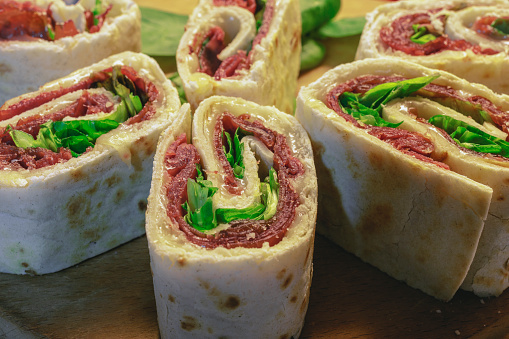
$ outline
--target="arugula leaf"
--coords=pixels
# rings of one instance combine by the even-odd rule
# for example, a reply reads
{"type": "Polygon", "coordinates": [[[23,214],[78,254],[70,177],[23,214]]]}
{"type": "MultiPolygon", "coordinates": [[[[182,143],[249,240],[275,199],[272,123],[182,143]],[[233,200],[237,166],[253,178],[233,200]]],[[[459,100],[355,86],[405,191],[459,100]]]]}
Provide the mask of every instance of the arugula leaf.
{"type": "Polygon", "coordinates": [[[300,0],[300,4],[302,24],[302,34],[303,36],[313,31],[324,24],[331,20],[337,14],[339,10],[341,5],[341,1],[337,0],[300,0]]]}
{"type": "Polygon", "coordinates": [[[497,154],[505,157],[509,157],[509,142],[486,133],[479,129],[464,122],[445,115],[435,115],[428,120],[428,122],[439,128],[443,129],[446,133],[450,135],[453,140],[461,146],[478,152],[485,153],[497,154]]]}
{"type": "Polygon", "coordinates": [[[187,15],[176,14],[140,6],[140,10],[142,15],[141,27],[142,49],[143,53],[153,56],[168,56],[172,57],[176,55],[176,51],[178,47],[180,39],[184,32],[185,25],[188,19],[187,15]]]}
{"type": "Polygon", "coordinates": [[[326,52],[325,46],[320,42],[316,40],[309,38],[303,38],[302,42],[302,46],[300,66],[300,70],[303,71],[311,69],[317,67],[321,63],[325,56],[326,52]]]}
{"type": "Polygon", "coordinates": [[[216,216],[218,223],[228,223],[235,220],[245,219],[258,220],[262,219],[266,206],[261,203],[259,203],[252,206],[240,209],[230,208],[220,208],[216,209],[216,216]]]}
{"type": "Polygon", "coordinates": [[[352,36],[361,34],[366,23],[365,17],[355,17],[353,18],[343,18],[335,21],[331,21],[325,24],[318,29],[318,36],[321,38],[340,38],[352,36]]]}
{"type": "Polygon", "coordinates": [[[491,25],[495,30],[495,31],[501,35],[509,35],[509,18],[507,17],[504,18],[500,17],[496,19],[495,19],[493,23],[491,25]]]}
{"type": "Polygon", "coordinates": [[[245,143],[240,143],[239,134],[239,128],[237,128],[234,134],[233,143],[229,133],[225,131],[222,132],[226,138],[227,145],[223,146],[223,150],[227,159],[231,166],[233,170],[235,177],[242,179],[244,176],[245,166],[243,162],[243,158],[242,151],[245,143]]]}
{"type": "Polygon", "coordinates": [[[437,38],[434,34],[428,33],[428,29],[424,26],[422,26],[418,24],[413,24],[412,27],[415,33],[410,37],[410,40],[415,43],[420,44],[424,44],[431,41],[435,40],[437,38]]]}
{"type": "Polygon", "coordinates": [[[431,76],[419,77],[400,81],[385,83],[376,86],[363,94],[359,94],[348,92],[341,94],[338,99],[341,108],[347,113],[351,115],[357,120],[367,125],[391,127],[396,128],[403,122],[397,123],[391,123],[381,118],[380,114],[384,105],[390,101],[399,98],[403,98],[408,96],[430,83],[438,77],[438,76],[431,76]]]}

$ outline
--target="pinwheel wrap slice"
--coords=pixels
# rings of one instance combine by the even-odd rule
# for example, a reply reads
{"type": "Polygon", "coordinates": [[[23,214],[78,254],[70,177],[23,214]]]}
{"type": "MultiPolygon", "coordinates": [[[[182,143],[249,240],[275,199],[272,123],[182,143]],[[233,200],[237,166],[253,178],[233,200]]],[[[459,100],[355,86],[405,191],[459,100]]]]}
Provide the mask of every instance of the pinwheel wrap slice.
{"type": "Polygon", "coordinates": [[[502,0],[442,0],[433,2],[417,1],[405,1],[381,5],[366,15],[367,22],[363,31],[356,54],[356,60],[391,56],[418,63],[427,67],[448,71],[471,82],[481,83],[498,93],[509,93],[509,83],[505,75],[509,70],[508,43],[508,35],[504,33],[494,33],[491,24],[496,17],[506,23],[509,16],[506,2],[502,0]],[[419,43],[411,41],[411,37],[417,32],[413,29],[414,24],[425,30],[424,35],[430,34],[436,37],[433,41],[419,43]],[[415,54],[411,51],[416,50],[415,54]]]}
{"type": "Polygon", "coordinates": [[[256,16],[251,12],[257,10],[254,0],[247,8],[237,5],[227,4],[223,1],[201,0],[191,15],[186,26],[186,31],[182,37],[177,52],[177,68],[183,82],[186,96],[194,110],[203,99],[215,95],[240,97],[264,105],[274,106],[288,114],[294,111],[294,99],[297,88],[297,79],[300,67],[301,33],[301,21],[298,0],[267,0],[265,7],[256,16]],[[257,30],[257,19],[262,23],[257,30]]]}
{"type": "MultiPolygon", "coordinates": [[[[178,126],[186,115],[190,115],[188,104],[181,108],[177,91],[153,59],[138,53],[124,52],[77,71],[68,76],[42,86],[40,90],[14,99],[0,109],[0,116],[7,119],[0,122],[2,133],[2,168],[0,172],[1,202],[0,241],[1,245],[0,272],[22,274],[42,274],[55,272],[97,255],[144,234],[145,211],[149,192],[153,158],[160,133],[170,125],[178,126]],[[73,107],[85,97],[96,95],[108,98],[110,108],[119,106],[119,99],[104,88],[81,89],[62,95],[65,91],[86,84],[98,74],[102,74],[113,67],[127,69],[137,84],[150,90],[151,95],[140,113],[97,138],[93,147],[88,147],[83,154],[75,157],[59,158],[56,153],[48,149],[27,147],[24,151],[8,140],[9,130],[21,128],[19,122],[49,116],[73,107]],[[6,161],[13,153],[3,153],[14,148],[15,152],[30,154],[30,149],[39,151],[57,158],[54,162],[39,166],[27,161],[29,168],[20,167],[23,157],[6,161]],[[33,107],[21,114],[20,109],[27,106],[33,107]]],[[[81,117],[67,117],[63,120],[70,123],[84,120],[97,121],[107,118],[111,113],[100,111],[81,117]]]]}
{"type": "MultiPolygon", "coordinates": [[[[395,58],[381,58],[358,61],[336,67],[299,92],[296,117],[308,132],[312,141],[319,182],[319,206],[317,230],[347,250],[392,276],[441,300],[450,300],[460,286],[479,295],[498,295],[507,287],[506,272],[507,253],[504,248],[507,231],[506,209],[501,206],[508,192],[506,182],[507,161],[499,156],[481,155],[459,148],[452,140],[437,142],[436,128],[414,115],[418,108],[409,109],[403,124],[394,130],[418,136],[430,147],[427,156],[392,147],[390,137],[385,142],[373,132],[382,128],[367,127],[349,115],[340,114],[330,106],[330,95],[339,87],[371,77],[377,79],[412,79],[425,76],[439,76],[430,83],[438,89],[430,98],[420,100],[430,104],[429,112],[460,110],[459,116],[464,116],[474,105],[468,100],[483,98],[492,103],[501,118],[509,109],[507,96],[496,94],[484,86],[470,83],[449,73],[432,69],[395,58]],[[406,126],[421,126],[414,131],[406,126]]],[[[381,116],[393,123],[401,122],[400,116],[391,120],[389,112],[404,110],[400,105],[426,95],[418,92],[410,97],[382,104],[381,116]]],[[[497,130],[498,136],[508,133],[488,125],[487,131],[497,130]]]]}
{"type": "MultiPolygon", "coordinates": [[[[141,52],[141,13],[136,3],[130,0],[102,0],[102,7],[108,11],[104,21],[99,31],[91,33],[83,31],[73,36],[69,36],[53,41],[42,39],[24,40],[1,40],[0,45],[0,105],[10,99],[26,93],[36,91],[41,86],[56,79],[63,77],[76,70],[83,68],[100,61],[106,57],[126,51],[141,52]]],[[[82,0],[75,5],[66,6],[63,0],[31,1],[45,11],[50,5],[54,12],[63,12],[63,20],[70,18],[76,20],[76,25],[80,26],[79,22],[84,21],[76,17],[76,10],[65,10],[61,8],[83,6],[88,9],[91,1],[82,0]],[[85,2],[89,5],[80,5],[85,2]],[[65,12],[70,12],[67,17],[65,12]]],[[[92,1],[92,7],[96,3],[92,1]]]]}
{"type": "Polygon", "coordinates": [[[310,143],[306,133],[294,118],[271,107],[261,106],[240,98],[213,96],[200,104],[193,118],[193,134],[176,138],[164,135],[158,146],[147,213],[147,232],[160,330],[162,337],[195,335],[207,338],[221,336],[264,337],[299,336],[308,304],[312,272],[312,261],[317,192],[316,179],[310,143]],[[185,221],[185,210],[181,206],[187,198],[177,190],[186,190],[185,183],[179,176],[189,170],[195,177],[197,163],[210,185],[219,188],[212,198],[214,209],[225,208],[241,209],[258,203],[261,197],[260,186],[272,166],[276,169],[279,187],[277,212],[267,220],[241,219],[219,224],[215,229],[198,231],[185,221]],[[233,168],[223,162],[222,145],[216,146],[214,140],[221,136],[220,126],[230,133],[238,122],[245,133],[251,127],[256,127],[241,138],[245,170],[243,179],[233,178],[228,173],[233,168]],[[277,134],[280,146],[273,146],[270,141],[277,134]],[[177,154],[185,154],[189,156],[180,158],[177,154]],[[170,161],[175,156],[180,161],[170,161]],[[236,184],[227,183],[231,178],[236,184]]]}

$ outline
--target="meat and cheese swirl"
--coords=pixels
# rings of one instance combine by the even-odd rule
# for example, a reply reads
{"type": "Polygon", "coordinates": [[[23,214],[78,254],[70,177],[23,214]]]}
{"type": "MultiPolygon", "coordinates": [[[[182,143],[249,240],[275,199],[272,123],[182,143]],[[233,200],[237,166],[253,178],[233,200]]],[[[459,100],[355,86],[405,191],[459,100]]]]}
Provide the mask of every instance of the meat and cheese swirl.
{"type": "Polygon", "coordinates": [[[509,161],[508,156],[509,96],[496,94],[482,85],[471,83],[446,72],[432,69],[395,58],[379,58],[358,61],[337,67],[299,92],[296,116],[308,132],[313,144],[320,189],[318,230],[349,251],[391,275],[442,300],[450,300],[460,287],[481,296],[499,295],[508,285],[508,264],[509,252],[506,246],[509,230],[507,202],[509,198],[509,161]]]}
{"type": "Polygon", "coordinates": [[[69,1],[59,0],[0,0],[0,106],[8,99],[30,92],[37,91],[38,87],[48,82],[67,75],[76,70],[90,65],[111,55],[126,51],[140,52],[141,48],[141,13],[136,3],[130,0],[80,0],[68,5],[69,1]]]}
{"type": "Polygon", "coordinates": [[[357,60],[367,58],[390,56],[398,57],[430,67],[447,71],[470,81],[484,84],[496,92],[509,94],[509,81],[505,75],[509,70],[509,9],[505,0],[442,0],[430,2],[410,0],[380,6],[366,16],[367,23],[362,34],[356,56],[357,60]]]}
{"type": "Polygon", "coordinates": [[[178,134],[185,132],[186,119],[190,121],[189,105],[181,106],[176,90],[153,59],[139,53],[126,52],[109,57],[98,63],[42,86],[40,90],[10,100],[0,108],[0,223],[0,272],[21,274],[41,274],[54,272],[66,268],[110,249],[143,234],[147,199],[149,192],[153,157],[160,132],[171,124],[178,134]]]}
{"type": "Polygon", "coordinates": [[[262,106],[239,98],[214,96],[203,101],[194,114],[192,135],[171,136],[165,134],[158,145],[147,215],[147,231],[160,329],[162,337],[167,338],[189,335],[201,337],[297,337],[302,327],[309,297],[317,196],[316,177],[310,143],[305,131],[292,116],[283,113],[272,107],[262,106]],[[182,327],[182,323],[194,323],[192,330],[182,327]]]}
{"type": "Polygon", "coordinates": [[[261,1],[249,0],[245,1],[201,0],[190,17],[177,51],[177,67],[183,82],[187,98],[194,109],[204,99],[213,95],[221,95],[239,97],[264,105],[274,106],[287,113],[294,112],[294,99],[297,88],[297,80],[300,64],[300,48],[301,19],[298,0],[275,0],[261,1]]]}

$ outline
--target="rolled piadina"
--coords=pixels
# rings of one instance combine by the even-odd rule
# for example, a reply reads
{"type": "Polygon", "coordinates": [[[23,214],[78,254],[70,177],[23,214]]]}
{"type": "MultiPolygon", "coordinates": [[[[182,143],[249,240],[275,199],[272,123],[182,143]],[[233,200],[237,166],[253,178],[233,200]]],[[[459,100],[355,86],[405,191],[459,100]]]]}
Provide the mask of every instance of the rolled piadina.
{"type": "Polygon", "coordinates": [[[509,93],[509,80],[505,75],[509,70],[509,24],[509,8],[505,0],[461,0],[415,1],[411,0],[382,5],[366,15],[367,22],[362,33],[356,55],[357,60],[367,58],[392,56],[450,72],[469,81],[483,84],[498,93],[509,93]]]}
{"type": "Polygon", "coordinates": [[[498,296],[508,285],[508,264],[509,252],[506,246],[509,228],[507,203],[509,188],[509,163],[505,153],[509,113],[509,97],[495,93],[483,85],[471,83],[454,75],[395,58],[379,58],[358,61],[336,67],[308,86],[302,88],[298,96],[296,116],[310,136],[313,146],[319,186],[319,206],[317,230],[347,250],[392,276],[441,300],[450,300],[459,287],[481,296],[498,296]]]}
{"type": "Polygon", "coordinates": [[[297,338],[302,328],[308,304],[312,272],[313,243],[316,218],[317,186],[311,147],[307,134],[295,118],[272,107],[258,105],[240,98],[215,96],[202,101],[193,117],[192,135],[186,134],[176,137],[170,133],[162,135],[155,158],[151,191],[148,201],[146,225],[160,333],[163,338],[197,337],[202,338],[228,337],[233,338],[297,338]]]}
{"type": "Polygon", "coordinates": [[[81,0],[69,5],[63,0],[7,0],[0,3],[0,21],[2,25],[0,32],[0,106],[7,100],[29,92],[35,91],[43,84],[65,76],[74,71],[99,61],[111,55],[126,51],[141,52],[141,15],[137,4],[130,0],[81,0]]]}
{"type": "Polygon", "coordinates": [[[0,110],[0,272],[20,274],[42,274],[56,272],[99,254],[144,234],[145,214],[150,185],[153,158],[160,133],[171,125],[167,133],[181,133],[187,131],[185,122],[191,118],[189,105],[181,106],[176,90],[154,60],[140,53],[124,52],[42,86],[40,90],[9,100],[0,110]]]}
{"type": "Polygon", "coordinates": [[[301,35],[301,19],[298,0],[269,0],[260,5],[254,0],[239,2],[220,0],[201,0],[191,15],[186,26],[186,30],[180,41],[176,56],[178,71],[183,83],[186,96],[194,110],[203,99],[213,95],[219,95],[239,97],[264,105],[273,106],[286,113],[294,113],[294,100],[297,89],[297,81],[300,65],[301,35]]]}

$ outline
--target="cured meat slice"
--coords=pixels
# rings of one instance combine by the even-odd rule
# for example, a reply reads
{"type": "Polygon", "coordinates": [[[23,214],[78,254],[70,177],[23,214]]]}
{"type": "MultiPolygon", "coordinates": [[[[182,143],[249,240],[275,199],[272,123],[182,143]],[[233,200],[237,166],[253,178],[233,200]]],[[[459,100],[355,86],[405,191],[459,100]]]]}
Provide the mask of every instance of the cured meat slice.
{"type": "Polygon", "coordinates": [[[150,253],[160,332],[163,338],[171,338],[189,334],[199,337],[215,336],[252,338],[265,337],[299,337],[308,303],[311,278],[317,192],[316,177],[310,143],[305,131],[292,116],[283,113],[272,107],[258,105],[240,98],[214,96],[201,102],[193,117],[192,135],[163,135],[158,145],[148,206],[146,227],[150,253]],[[193,324],[190,328],[181,324],[193,324]]]}
{"type": "Polygon", "coordinates": [[[505,95],[499,95],[482,85],[474,84],[450,74],[396,58],[389,57],[358,61],[339,66],[325,74],[315,82],[301,89],[297,101],[296,117],[308,132],[312,141],[318,178],[319,196],[317,230],[350,252],[392,276],[441,300],[450,300],[459,288],[471,291],[480,296],[497,296],[508,287],[507,217],[508,169],[506,119],[509,113],[509,98],[505,95]]]}
{"type": "Polygon", "coordinates": [[[0,235],[0,272],[19,274],[45,274],[62,270],[144,234],[145,211],[149,193],[152,164],[156,146],[161,131],[171,125],[177,134],[190,131],[190,105],[181,106],[176,90],[154,60],[140,53],[126,52],[110,57],[45,85],[38,91],[15,98],[0,108],[0,116],[6,118],[0,122],[0,235]],[[135,107],[131,115],[129,105],[135,107]]]}
{"type": "Polygon", "coordinates": [[[297,78],[299,73],[301,44],[300,39],[301,29],[299,5],[297,0],[269,0],[259,7],[255,1],[223,1],[201,0],[190,17],[177,51],[177,65],[179,74],[182,79],[186,96],[194,110],[203,99],[213,95],[221,95],[239,97],[264,105],[275,106],[288,114],[294,111],[294,99],[297,88],[297,78]]]}
{"type": "Polygon", "coordinates": [[[505,0],[456,0],[418,1],[412,0],[387,4],[380,6],[366,16],[367,21],[362,34],[356,54],[356,60],[388,56],[396,57],[421,64],[427,67],[436,68],[450,72],[469,81],[485,84],[497,93],[509,93],[509,80],[504,76],[509,68],[509,33],[506,29],[509,16],[509,10],[505,0]]]}
{"type": "Polygon", "coordinates": [[[10,99],[26,93],[35,91],[42,85],[99,61],[111,55],[126,51],[141,52],[141,13],[136,3],[130,0],[81,0],[72,5],[67,5],[64,0],[6,0],[0,4],[0,63],[0,105],[10,99]]]}

